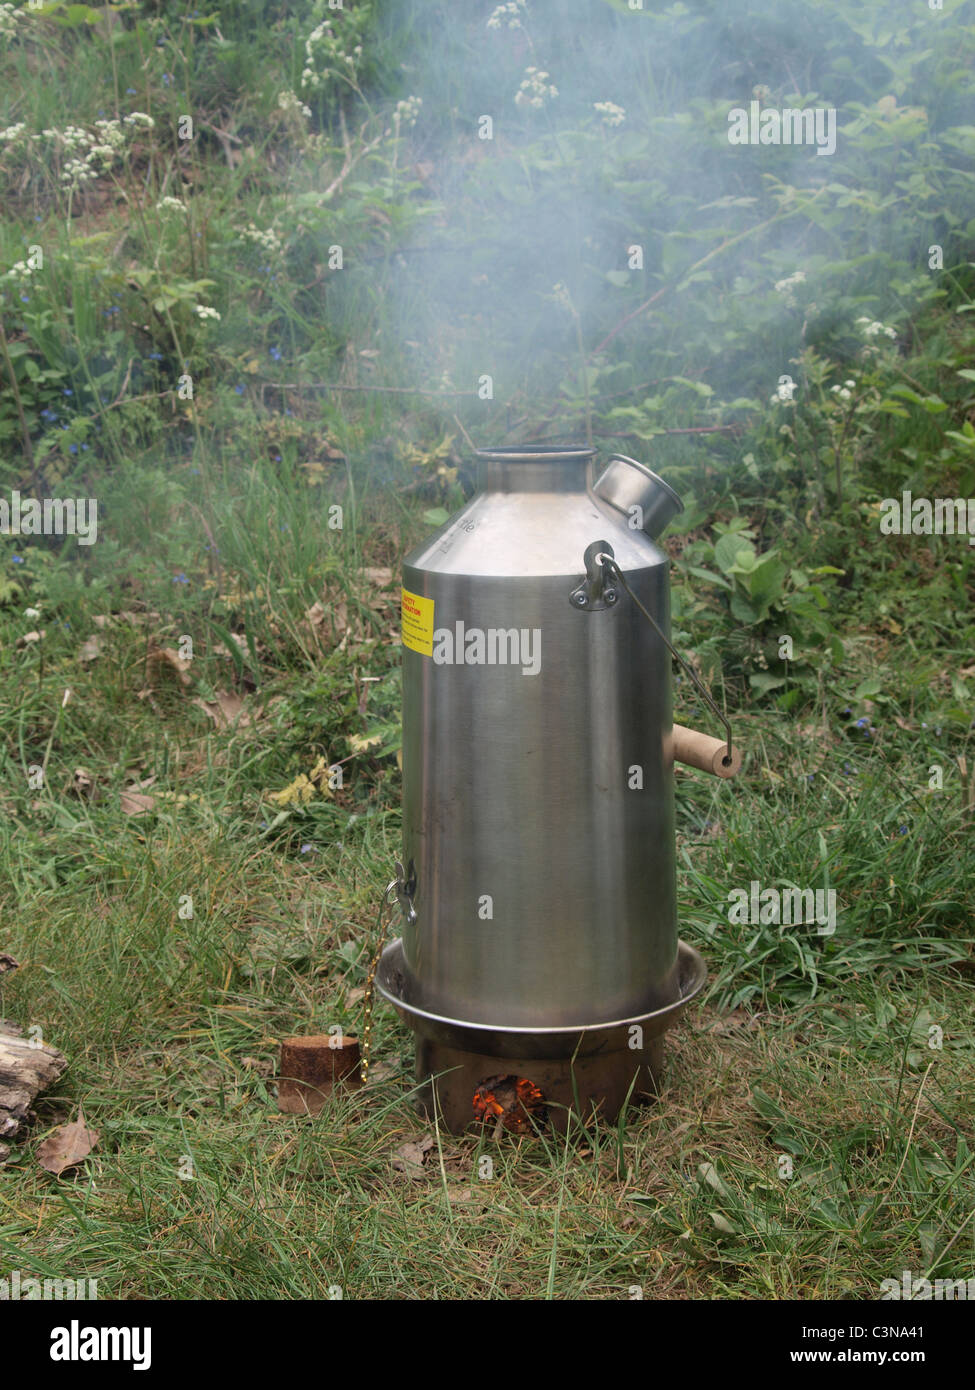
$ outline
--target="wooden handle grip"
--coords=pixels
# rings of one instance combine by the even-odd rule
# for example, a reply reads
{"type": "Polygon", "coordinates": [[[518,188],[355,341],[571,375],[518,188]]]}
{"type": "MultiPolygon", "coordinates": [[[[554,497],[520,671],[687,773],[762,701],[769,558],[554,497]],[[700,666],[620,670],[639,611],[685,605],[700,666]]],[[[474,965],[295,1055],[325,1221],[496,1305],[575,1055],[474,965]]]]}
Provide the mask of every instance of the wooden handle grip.
{"type": "Polygon", "coordinates": [[[733,777],[741,768],[742,756],[738,748],[734,747],[729,759],[727,743],[698,731],[674,724],[673,729],[673,755],[675,761],[708,772],[725,779],[733,777]]]}

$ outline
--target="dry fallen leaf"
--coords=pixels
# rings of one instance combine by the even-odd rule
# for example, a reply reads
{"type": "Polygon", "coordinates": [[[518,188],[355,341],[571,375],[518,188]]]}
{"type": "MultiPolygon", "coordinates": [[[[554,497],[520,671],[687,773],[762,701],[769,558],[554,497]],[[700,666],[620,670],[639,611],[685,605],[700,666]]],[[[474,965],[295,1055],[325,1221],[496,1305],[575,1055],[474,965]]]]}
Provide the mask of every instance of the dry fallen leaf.
{"type": "Polygon", "coordinates": [[[79,766],[74,769],[72,780],[70,788],[75,794],[87,798],[92,796],[94,789],[94,780],[88,770],[79,766]]]}
{"type": "Polygon", "coordinates": [[[266,793],[267,798],[283,809],[293,804],[301,805],[311,800],[315,794],[315,785],[304,773],[300,775],[280,791],[266,793]]]}
{"type": "Polygon", "coordinates": [[[218,730],[234,726],[245,727],[251,723],[250,715],[244,711],[244,702],[241,696],[223,691],[217,691],[215,701],[206,701],[201,698],[195,698],[191,703],[204,711],[213,722],[218,730]]]}
{"type": "Polygon", "coordinates": [[[389,587],[393,582],[393,572],[391,568],[385,567],[363,567],[358,572],[364,579],[380,588],[389,587]]]}
{"type": "Polygon", "coordinates": [[[95,661],[100,655],[103,641],[102,636],[96,632],[89,637],[83,644],[78,653],[78,661],[84,664],[95,661]]]}
{"type": "Polygon", "coordinates": [[[407,1142],[395,1150],[392,1159],[392,1166],[394,1170],[416,1179],[424,1177],[424,1164],[427,1153],[433,1148],[434,1142],[433,1137],[427,1136],[415,1142],[407,1142]]]}
{"type": "Polygon", "coordinates": [[[733,1032],[743,1030],[751,1031],[759,1026],[759,1016],[739,1007],[726,1014],[719,1016],[707,1031],[717,1033],[733,1032]]]}
{"type": "Polygon", "coordinates": [[[38,1147],[37,1159],[40,1166],[55,1176],[60,1176],[65,1170],[78,1164],[92,1151],[99,1139],[99,1132],[88,1127],[85,1122],[82,1108],[79,1104],[77,1120],[57,1127],[38,1147]]]}
{"type": "Polygon", "coordinates": [[[175,649],[169,647],[163,648],[151,641],[146,656],[147,672],[150,685],[168,671],[175,673],[183,687],[191,685],[191,679],[188,673],[191,664],[189,660],[182,658],[175,649]]]}
{"type": "Polygon", "coordinates": [[[217,643],[209,648],[210,655],[231,658],[248,656],[248,646],[245,638],[233,633],[227,633],[234,648],[233,652],[225,643],[217,643]]]}
{"type": "Polygon", "coordinates": [[[0,976],[13,971],[19,968],[19,964],[14,957],[6,953],[0,953],[0,976]]]}
{"type": "Polygon", "coordinates": [[[346,998],[345,1005],[347,1009],[351,1009],[363,999],[365,995],[365,989],[361,987],[357,987],[349,990],[346,998]]]}
{"type": "Polygon", "coordinates": [[[39,642],[44,638],[46,630],[42,630],[38,631],[34,630],[27,633],[18,638],[16,643],[17,647],[22,647],[39,642]]]}
{"type": "Polygon", "coordinates": [[[121,808],[124,814],[134,816],[141,816],[152,810],[155,805],[155,798],[131,789],[124,789],[121,793],[121,808]]]}
{"type": "Polygon", "coordinates": [[[353,734],[348,739],[349,746],[353,753],[362,753],[379,746],[383,743],[383,737],[378,734],[364,736],[353,734]]]}

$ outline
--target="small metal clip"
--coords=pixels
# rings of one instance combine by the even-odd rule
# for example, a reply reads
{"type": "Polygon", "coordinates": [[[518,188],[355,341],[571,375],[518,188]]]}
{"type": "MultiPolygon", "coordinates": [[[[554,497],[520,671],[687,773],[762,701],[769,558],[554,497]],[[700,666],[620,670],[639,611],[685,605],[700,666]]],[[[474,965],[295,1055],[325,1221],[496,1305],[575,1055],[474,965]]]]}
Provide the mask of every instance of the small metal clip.
{"type": "Polygon", "coordinates": [[[406,924],[412,926],[417,920],[417,914],[415,908],[414,901],[417,885],[415,865],[411,859],[408,872],[398,860],[395,865],[398,877],[392,886],[404,916],[406,924]]]}
{"type": "Polygon", "coordinates": [[[607,558],[612,559],[614,552],[610,544],[604,541],[596,541],[589,545],[584,552],[584,562],[587,576],[580,585],[570,593],[570,602],[574,608],[586,611],[599,611],[615,605],[618,599],[618,592],[611,580],[610,571],[605,562],[607,558]]]}

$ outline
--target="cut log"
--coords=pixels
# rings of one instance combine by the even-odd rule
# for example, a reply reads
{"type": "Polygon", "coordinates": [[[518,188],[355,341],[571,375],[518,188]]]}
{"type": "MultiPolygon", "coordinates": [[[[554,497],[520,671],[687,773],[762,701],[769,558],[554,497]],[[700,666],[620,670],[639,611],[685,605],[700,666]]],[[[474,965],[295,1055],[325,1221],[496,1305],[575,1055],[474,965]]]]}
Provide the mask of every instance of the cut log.
{"type": "Polygon", "coordinates": [[[360,1050],[358,1038],[348,1035],[325,1035],[295,1036],[282,1040],[280,1071],[278,1078],[278,1108],[285,1113],[317,1115],[335,1089],[358,1089],[362,1084],[360,1076],[360,1050]]]}
{"type": "Polygon", "coordinates": [[[31,1106],[37,1095],[58,1080],[67,1066],[67,1060],[61,1052],[46,1044],[39,1045],[32,1040],[9,1031],[10,1025],[0,1024],[0,1141],[14,1138],[31,1115],[31,1106]]]}

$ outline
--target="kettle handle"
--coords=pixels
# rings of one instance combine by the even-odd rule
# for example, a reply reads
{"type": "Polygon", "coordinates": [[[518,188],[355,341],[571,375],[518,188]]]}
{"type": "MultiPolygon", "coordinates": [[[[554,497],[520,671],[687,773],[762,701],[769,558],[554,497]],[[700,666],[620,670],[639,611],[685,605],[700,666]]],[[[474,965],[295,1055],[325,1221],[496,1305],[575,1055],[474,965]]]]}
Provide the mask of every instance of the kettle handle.
{"type": "Polygon", "coordinates": [[[740,756],[734,752],[731,725],[717,705],[692,667],[683,657],[659,626],[653,616],[637,597],[629,585],[619,565],[611,553],[602,552],[593,558],[602,565],[603,569],[613,575],[657,633],[723,727],[726,735],[726,748],[719,761],[722,768],[726,769],[723,775],[730,776],[737,770],[736,761],[740,767],[740,756]]]}

